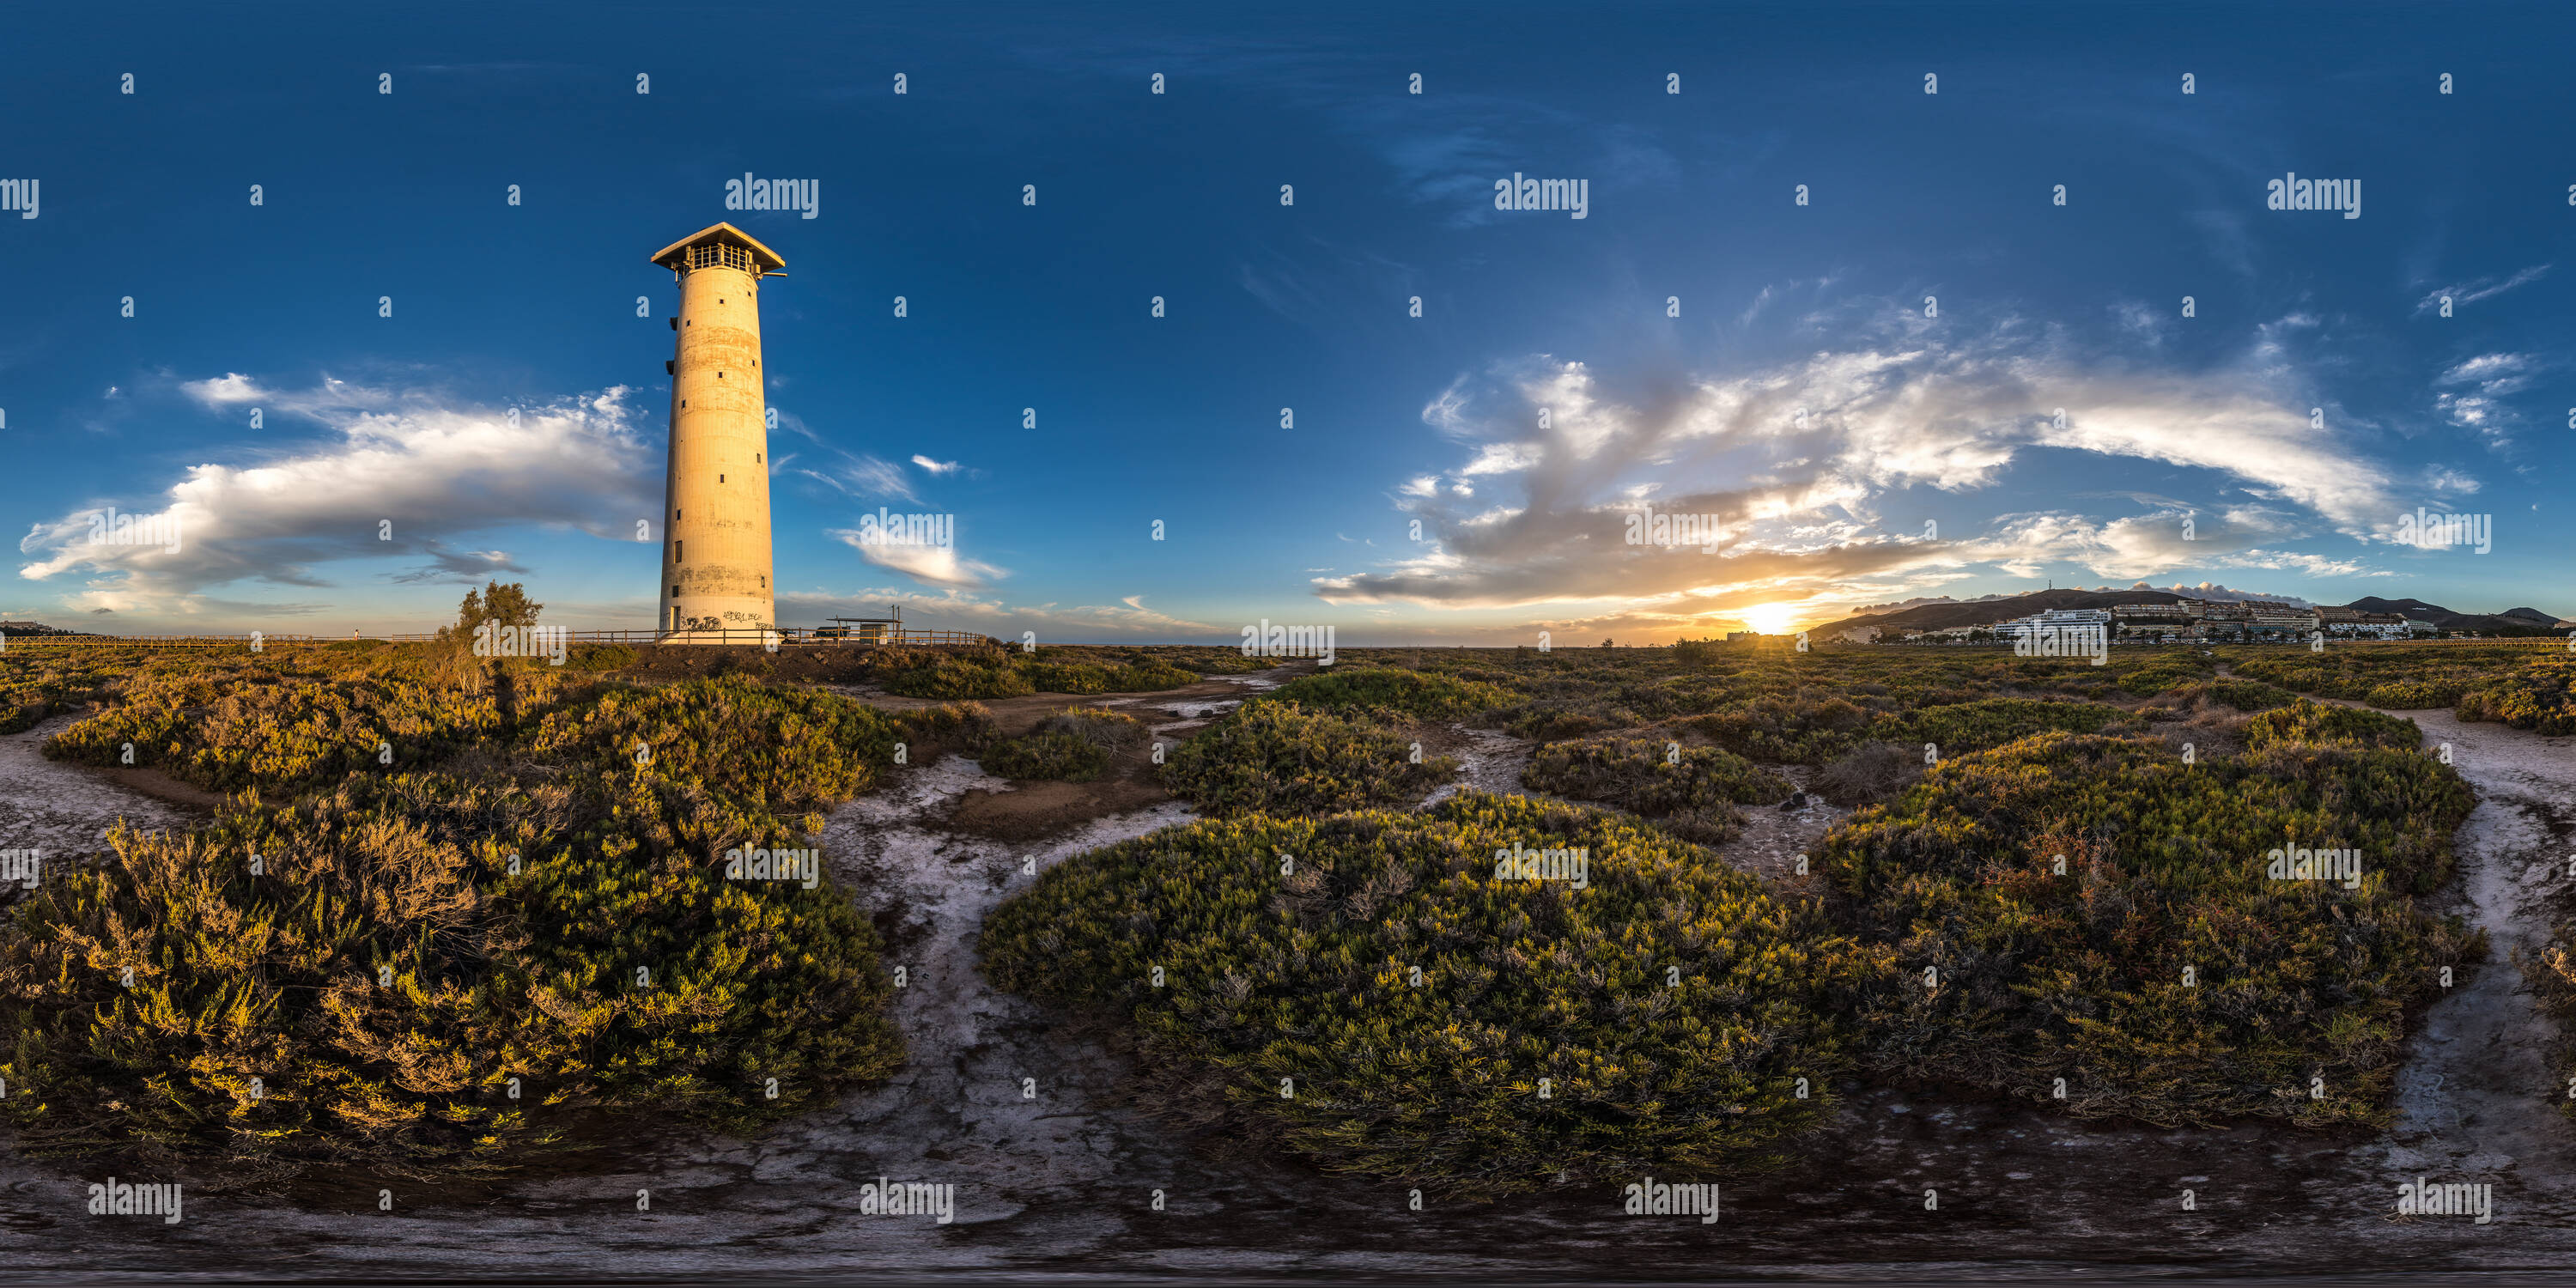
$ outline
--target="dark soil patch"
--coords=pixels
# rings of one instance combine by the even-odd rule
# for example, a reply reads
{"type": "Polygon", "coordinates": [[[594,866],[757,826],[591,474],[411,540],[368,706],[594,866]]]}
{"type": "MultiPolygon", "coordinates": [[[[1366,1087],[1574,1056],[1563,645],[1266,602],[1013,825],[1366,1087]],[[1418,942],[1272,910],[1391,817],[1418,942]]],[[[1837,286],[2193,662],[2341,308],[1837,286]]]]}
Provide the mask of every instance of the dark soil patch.
{"type": "Polygon", "coordinates": [[[173,778],[155,767],[104,767],[93,772],[127,789],[163,802],[210,814],[224,801],[223,796],[173,778]]]}

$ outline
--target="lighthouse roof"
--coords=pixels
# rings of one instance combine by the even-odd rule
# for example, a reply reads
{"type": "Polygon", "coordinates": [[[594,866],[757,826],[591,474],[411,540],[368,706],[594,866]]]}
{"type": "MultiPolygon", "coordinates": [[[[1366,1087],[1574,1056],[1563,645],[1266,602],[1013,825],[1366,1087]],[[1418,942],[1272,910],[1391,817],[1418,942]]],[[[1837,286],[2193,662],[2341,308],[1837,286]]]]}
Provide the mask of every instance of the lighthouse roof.
{"type": "Polygon", "coordinates": [[[719,222],[675,242],[651,256],[651,262],[668,267],[678,267],[674,262],[687,247],[710,242],[736,245],[747,249],[761,269],[773,271],[784,268],[783,258],[752,236],[729,223],[719,222]]]}

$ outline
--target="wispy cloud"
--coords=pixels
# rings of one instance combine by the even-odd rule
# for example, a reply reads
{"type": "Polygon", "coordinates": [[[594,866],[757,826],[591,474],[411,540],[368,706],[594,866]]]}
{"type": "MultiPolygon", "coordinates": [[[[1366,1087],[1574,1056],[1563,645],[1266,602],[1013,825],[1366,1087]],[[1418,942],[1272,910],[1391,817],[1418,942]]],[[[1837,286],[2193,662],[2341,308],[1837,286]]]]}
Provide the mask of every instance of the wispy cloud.
{"type": "Polygon", "coordinates": [[[2433,290],[2420,299],[2414,311],[2419,315],[2438,310],[2447,297],[2455,307],[2485,300],[2538,280],[2550,270],[2551,265],[2544,264],[2524,268],[2504,278],[2483,277],[2433,290]]]}

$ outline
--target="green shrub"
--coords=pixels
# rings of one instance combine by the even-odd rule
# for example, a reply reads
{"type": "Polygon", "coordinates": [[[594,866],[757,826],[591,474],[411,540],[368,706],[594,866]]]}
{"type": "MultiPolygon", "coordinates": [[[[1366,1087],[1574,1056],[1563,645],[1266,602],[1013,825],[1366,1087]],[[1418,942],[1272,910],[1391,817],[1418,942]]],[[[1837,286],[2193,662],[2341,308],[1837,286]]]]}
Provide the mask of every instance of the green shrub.
{"type": "Polygon", "coordinates": [[[979,763],[986,772],[1009,779],[1089,782],[1097,778],[1109,762],[1105,750],[1071,733],[1046,731],[998,742],[984,752],[979,763]]]}
{"type": "MultiPolygon", "coordinates": [[[[287,795],[326,788],[354,774],[368,774],[400,770],[435,764],[468,749],[510,739],[514,730],[496,684],[464,689],[402,674],[354,672],[316,676],[237,672],[219,685],[208,672],[143,675],[126,685],[121,703],[70,727],[47,741],[47,755],[95,766],[125,765],[124,745],[133,744],[133,764],[157,768],[184,782],[223,793],[252,787],[287,795]]],[[[509,691],[524,712],[563,690],[568,680],[554,668],[514,667],[509,691]]]]}
{"type": "Polygon", "coordinates": [[[2296,693],[2262,681],[2231,679],[2214,679],[2197,684],[2184,686],[2170,691],[2169,696],[2181,706],[2200,698],[2243,712],[2259,712],[2290,705],[2300,700],[2296,693]]]}
{"type": "Polygon", "coordinates": [[[1942,757],[2005,745],[2031,734],[2050,731],[2096,733],[2112,728],[2134,728],[2138,724],[2126,711],[2103,704],[2010,698],[1993,698],[1921,708],[1908,714],[1881,719],[1873,735],[1888,741],[1907,744],[1932,743],[1942,757]]]}
{"type": "Polygon", "coordinates": [[[993,724],[988,708],[977,702],[951,702],[892,714],[907,747],[910,764],[926,763],[940,750],[959,750],[978,754],[993,740],[993,724]]]}
{"type": "Polygon", "coordinates": [[[2576,692],[2571,692],[2567,671],[2553,673],[2535,672],[2484,684],[2462,695],[2454,713],[2464,721],[2489,721],[2550,736],[2561,736],[2576,732],[2576,692]]]}
{"type": "Polygon", "coordinates": [[[1920,774],[1921,758],[1907,749],[1885,742],[1868,742],[1822,768],[1813,781],[1816,794],[1837,805],[1852,807],[1880,801],[1913,781],[1920,774]]]}
{"type": "Polygon", "coordinates": [[[596,673],[622,670],[634,665],[639,656],[632,647],[615,644],[579,644],[570,649],[570,663],[583,670],[596,673]]]}
{"type": "Polygon", "coordinates": [[[1893,945],[1898,966],[1865,1016],[1876,1062],[2053,1104],[2054,1078],[2067,1079],[2069,1112],[2167,1125],[2274,1116],[2305,1125],[2384,1122],[2409,1010],[2439,995],[2439,967],[2469,968],[2483,953],[2475,936],[2422,914],[2402,892],[2428,892],[2449,875],[2450,837],[2473,800],[2453,771],[2415,752],[2280,741],[2265,751],[2186,765],[2149,741],[2047,732],[1993,751],[1944,759],[1893,804],[1864,812],[1826,837],[1822,861],[1844,926],[1865,940],[1893,945]],[[2364,855],[2362,887],[2268,878],[2266,849],[2356,848],[2364,855]],[[2324,1099],[2310,1097],[2310,1077],[2324,1077],[2324,1099]]]}
{"type": "Polygon", "coordinates": [[[1180,826],[1066,860],[992,915],[979,948],[996,985],[1052,1004],[1131,1022],[1169,1083],[1155,1098],[1173,1106],[1215,1103],[1238,1134],[1302,1153],[1327,1169],[1478,1197],[1534,1190],[1554,1182],[1737,1172],[1777,1162],[1783,1143],[1827,1116],[1843,1038],[1835,1017],[1866,971],[1866,956],[1770,898],[1758,882],[1671,838],[1603,813],[1465,791],[1420,816],[1373,812],[1318,819],[1261,815],[1180,826]],[[1561,880],[1497,879],[1495,854],[1515,848],[1586,851],[1585,889],[1561,880]]]}
{"type": "Polygon", "coordinates": [[[1479,713],[1509,702],[1510,694],[1489,684],[1414,671],[1372,666],[1339,668],[1298,676],[1264,695],[1259,700],[1295,703],[1318,709],[1360,708],[1432,719],[1455,719],[1479,713]]]}
{"type": "Polygon", "coordinates": [[[1105,752],[1114,752],[1142,745],[1150,735],[1149,726],[1132,715],[1105,708],[1075,706],[1048,717],[1037,726],[1037,731],[1062,733],[1075,737],[1105,752]]]}
{"type": "Polygon", "coordinates": [[[2410,720],[2360,708],[2320,704],[2302,699],[2288,706],[2260,713],[2247,722],[2243,733],[2250,751],[2277,743],[2297,743],[2375,747],[2411,752],[2422,746],[2421,730],[2410,720]]]}
{"type": "MultiPolygon", "coordinates": [[[[888,756],[894,726],[850,700],[728,679],[605,693],[549,714],[498,759],[460,758],[458,772],[344,775],[331,790],[278,806],[238,796],[193,836],[115,834],[109,860],[47,883],[0,939],[0,1029],[17,1035],[0,1077],[40,1093],[0,1099],[23,1150],[91,1156],[216,1158],[268,1175],[319,1163],[363,1163],[401,1176],[497,1169],[526,1162],[580,1109],[743,1128],[828,1100],[839,1084],[885,1076],[902,1058],[874,930],[816,865],[815,884],[727,880],[728,849],[810,848],[823,805],[865,789],[888,756]]],[[[280,701],[310,696],[281,684],[280,701]]]]}
{"type": "Polygon", "coordinates": [[[2405,710],[2453,707],[2468,690],[2468,683],[2459,681],[2407,680],[2377,685],[2368,691],[2362,700],[2372,707],[2405,710]]]}
{"type": "Polygon", "coordinates": [[[1169,789],[1211,813],[1326,813],[1417,801],[1457,771],[1454,759],[1432,755],[1413,763],[1414,742],[1393,728],[1364,715],[1342,716],[1307,709],[1294,701],[1245,702],[1233,715],[1179,747],[1163,770],[1169,789]]]}
{"type": "Polygon", "coordinates": [[[1755,761],[1821,765],[1854,747],[1873,719],[1872,711],[1834,694],[1801,690],[1789,695],[1767,694],[1729,704],[1721,709],[1692,719],[1686,724],[1722,747],[1755,761]]]}
{"type": "Polygon", "coordinates": [[[1720,640],[1713,639],[1677,639],[1672,646],[1672,659],[1685,668],[1697,668],[1712,665],[1724,659],[1726,647],[1720,640]]]}
{"type": "Polygon", "coordinates": [[[903,696],[948,700],[961,699],[989,699],[1023,696],[1036,692],[1036,687],[1020,669],[1006,665],[985,666],[960,657],[938,656],[920,665],[892,673],[883,682],[887,692],[903,696]]]}
{"type": "Polygon", "coordinates": [[[1712,748],[1679,748],[1665,742],[1647,739],[1604,738],[1551,744],[1538,749],[1524,773],[1524,781],[1535,789],[1574,799],[1605,802],[1656,820],[1679,837],[1712,845],[1730,838],[1743,822],[1734,804],[1770,804],[1786,799],[1795,789],[1787,780],[1732,753],[1712,748]]]}
{"type": "Polygon", "coordinates": [[[1172,667],[1153,664],[1123,666],[1112,670],[1108,692],[1125,693],[1166,691],[1198,683],[1201,677],[1193,672],[1172,667]]]}
{"type": "Polygon", "coordinates": [[[2152,697],[2179,686],[2206,679],[2212,674],[2207,667],[2178,658],[2161,658],[2127,672],[2118,678],[2115,686],[2132,697],[2152,697]]]}

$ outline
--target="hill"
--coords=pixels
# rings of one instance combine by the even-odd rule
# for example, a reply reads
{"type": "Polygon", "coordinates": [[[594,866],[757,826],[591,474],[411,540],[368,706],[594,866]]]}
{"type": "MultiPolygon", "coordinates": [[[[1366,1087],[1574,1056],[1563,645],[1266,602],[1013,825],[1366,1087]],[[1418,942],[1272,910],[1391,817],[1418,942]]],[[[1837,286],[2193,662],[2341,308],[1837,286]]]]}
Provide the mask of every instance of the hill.
{"type": "Polygon", "coordinates": [[[2550,630],[2560,619],[2535,609],[2517,608],[2496,615],[2460,612],[2417,599],[2387,599],[2379,597],[2365,597],[2344,606],[2358,611],[2380,613],[2401,613],[2409,617],[2431,622],[2442,629],[2486,632],[2550,630]]]}
{"type": "Polygon", "coordinates": [[[2070,589],[2054,589],[2001,599],[1927,604],[1890,613],[1860,615],[1809,629],[1812,636],[1823,636],[1851,626],[1878,626],[1887,630],[1935,630],[1966,626],[1981,626],[2025,616],[2047,609],[2099,608],[2120,604],[2180,602],[2185,596],[2163,591],[2090,591],[2070,589]]]}
{"type": "MultiPolygon", "coordinates": [[[[1890,632],[1989,625],[2050,609],[2100,608],[2123,604],[2179,602],[2189,597],[2170,592],[2143,590],[2090,591],[2070,589],[2055,589],[1989,600],[1924,604],[1894,612],[1858,615],[1809,629],[1819,638],[1852,626],[1877,626],[1890,632]]],[[[2530,633],[2554,629],[2560,619],[2535,609],[2517,608],[2498,614],[2462,613],[2414,599],[2366,597],[2338,607],[2371,613],[2392,613],[2427,621],[2444,630],[2530,633]]]]}

